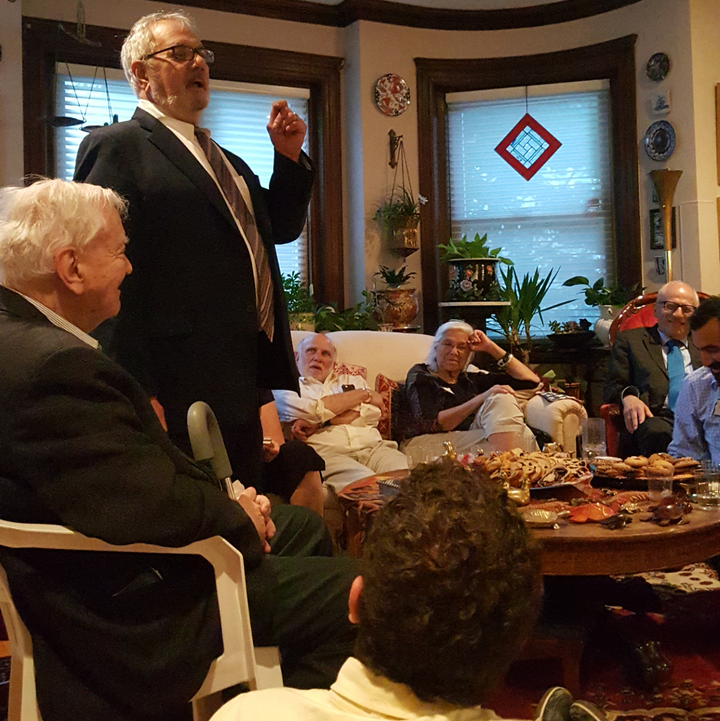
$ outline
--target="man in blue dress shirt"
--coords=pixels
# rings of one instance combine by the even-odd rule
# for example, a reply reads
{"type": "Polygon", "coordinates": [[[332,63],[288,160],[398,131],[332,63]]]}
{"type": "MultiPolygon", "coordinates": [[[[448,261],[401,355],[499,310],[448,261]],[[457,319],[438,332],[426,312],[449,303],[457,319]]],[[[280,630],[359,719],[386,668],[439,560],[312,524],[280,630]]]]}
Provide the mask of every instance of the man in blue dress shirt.
{"type": "Polygon", "coordinates": [[[720,298],[712,297],[703,301],[691,319],[690,326],[693,343],[699,351],[703,367],[696,370],[687,377],[680,391],[676,405],[673,439],[667,451],[674,456],[689,456],[698,460],[710,460],[715,464],[720,464],[720,393],[718,385],[720,378],[720,298]]]}

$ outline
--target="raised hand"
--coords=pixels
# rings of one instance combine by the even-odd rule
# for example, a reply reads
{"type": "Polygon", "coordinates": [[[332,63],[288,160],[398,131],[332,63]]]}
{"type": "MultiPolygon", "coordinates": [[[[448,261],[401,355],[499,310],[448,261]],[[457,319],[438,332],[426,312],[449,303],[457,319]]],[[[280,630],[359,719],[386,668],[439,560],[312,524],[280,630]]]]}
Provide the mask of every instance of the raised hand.
{"type": "Polygon", "coordinates": [[[299,158],[301,150],[307,130],[305,122],[291,110],[285,100],[280,100],[273,103],[267,128],[271,141],[277,152],[297,162],[299,158]]]}

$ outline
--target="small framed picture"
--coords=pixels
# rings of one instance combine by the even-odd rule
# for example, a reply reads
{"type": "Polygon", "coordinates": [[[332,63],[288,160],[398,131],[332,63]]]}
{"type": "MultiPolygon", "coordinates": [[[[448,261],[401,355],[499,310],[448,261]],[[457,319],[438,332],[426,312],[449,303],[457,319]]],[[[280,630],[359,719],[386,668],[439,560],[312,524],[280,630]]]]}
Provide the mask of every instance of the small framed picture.
{"type": "MultiPolygon", "coordinates": [[[[653,250],[664,250],[664,232],[662,214],[661,209],[652,209],[650,212],[650,248],[653,250]]],[[[677,230],[676,207],[672,208],[672,249],[677,249],[677,230]]]]}
{"type": "Polygon", "coordinates": [[[671,110],[671,97],[670,90],[664,90],[664,91],[653,93],[650,97],[650,114],[654,116],[660,116],[669,114],[671,110]]]}

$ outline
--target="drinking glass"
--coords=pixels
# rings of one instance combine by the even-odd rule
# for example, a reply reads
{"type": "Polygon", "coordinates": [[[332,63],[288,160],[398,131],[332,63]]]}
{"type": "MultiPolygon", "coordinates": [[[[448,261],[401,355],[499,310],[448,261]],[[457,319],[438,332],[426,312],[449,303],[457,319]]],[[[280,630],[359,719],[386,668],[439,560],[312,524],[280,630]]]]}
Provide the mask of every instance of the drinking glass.
{"type": "Polygon", "coordinates": [[[695,501],[699,508],[706,510],[713,510],[720,507],[720,472],[716,469],[702,469],[696,473],[695,490],[695,501]]]}
{"type": "Polygon", "coordinates": [[[653,503],[660,503],[663,498],[671,496],[673,492],[673,470],[659,469],[650,467],[647,471],[648,494],[649,500],[653,503]]]}
{"type": "Polygon", "coordinates": [[[605,428],[605,421],[601,418],[588,418],[582,420],[582,451],[584,460],[592,460],[597,457],[606,455],[605,428]]]}

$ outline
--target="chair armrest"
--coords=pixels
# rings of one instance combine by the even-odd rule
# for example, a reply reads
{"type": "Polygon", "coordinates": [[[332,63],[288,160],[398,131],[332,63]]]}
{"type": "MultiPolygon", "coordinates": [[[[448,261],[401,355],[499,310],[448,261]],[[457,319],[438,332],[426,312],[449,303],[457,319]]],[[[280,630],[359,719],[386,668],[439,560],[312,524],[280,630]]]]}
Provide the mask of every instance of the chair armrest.
{"type": "Polygon", "coordinates": [[[621,409],[618,404],[603,404],[600,408],[601,417],[605,420],[606,444],[606,449],[609,456],[617,456],[619,452],[619,434],[624,425],[624,421],[621,409]]]}
{"type": "Polygon", "coordinates": [[[583,405],[574,399],[568,398],[550,402],[538,394],[528,401],[525,410],[525,418],[528,425],[546,433],[567,452],[574,453],[576,449],[576,437],[580,434],[582,420],[587,417],[587,413],[583,405]]]}

